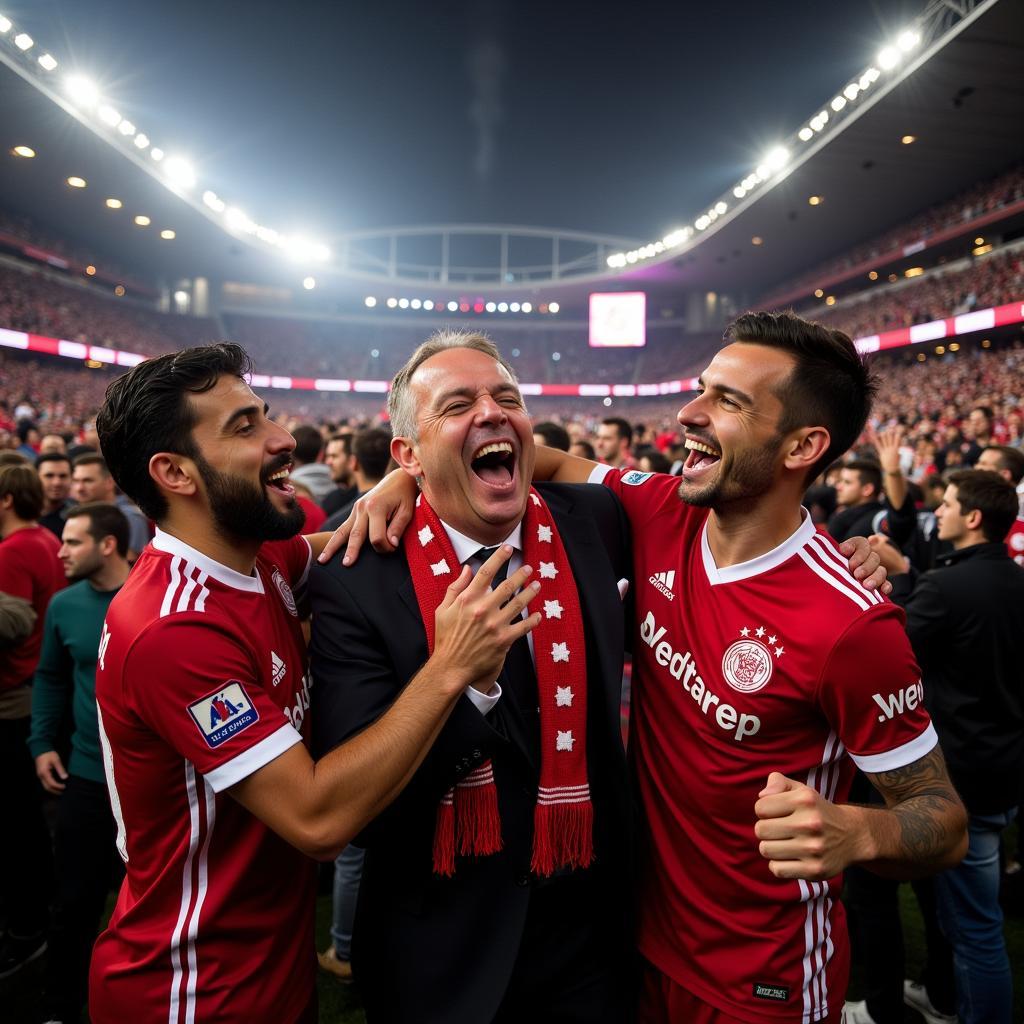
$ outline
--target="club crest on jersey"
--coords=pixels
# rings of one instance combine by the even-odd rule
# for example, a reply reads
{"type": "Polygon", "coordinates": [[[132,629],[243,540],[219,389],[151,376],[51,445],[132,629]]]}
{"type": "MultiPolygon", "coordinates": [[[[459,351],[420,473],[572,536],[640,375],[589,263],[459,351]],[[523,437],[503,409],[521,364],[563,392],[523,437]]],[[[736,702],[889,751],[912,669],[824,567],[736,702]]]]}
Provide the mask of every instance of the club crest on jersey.
{"type": "Polygon", "coordinates": [[[782,657],[785,652],[784,646],[778,645],[778,636],[769,635],[765,627],[760,626],[753,630],[746,626],[740,629],[740,639],[734,642],[725,652],[722,663],[722,673],[728,684],[737,691],[747,693],[757,692],[766,686],[772,676],[774,660],[782,657]]]}
{"type": "Polygon", "coordinates": [[[625,485],[638,486],[642,484],[654,474],[646,473],[635,470],[631,470],[622,475],[621,479],[621,483],[625,485]]]}
{"type": "Polygon", "coordinates": [[[289,584],[284,578],[279,569],[275,565],[272,575],[272,579],[282,598],[288,610],[292,616],[298,617],[298,613],[294,596],[289,584]]]}
{"type": "Polygon", "coordinates": [[[237,680],[230,680],[221,688],[188,706],[188,710],[210,748],[215,748],[258,721],[259,715],[245,691],[241,682],[237,680]]]}

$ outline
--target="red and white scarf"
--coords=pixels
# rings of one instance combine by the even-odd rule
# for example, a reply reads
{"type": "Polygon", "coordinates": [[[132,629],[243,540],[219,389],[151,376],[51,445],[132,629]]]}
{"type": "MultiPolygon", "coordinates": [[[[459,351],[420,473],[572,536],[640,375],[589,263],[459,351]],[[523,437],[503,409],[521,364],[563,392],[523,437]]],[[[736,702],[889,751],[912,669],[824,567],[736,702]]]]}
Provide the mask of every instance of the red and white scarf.
{"type": "MultiPolygon", "coordinates": [[[[532,566],[542,586],[527,612],[541,610],[541,623],[532,631],[540,713],[541,766],[539,790],[535,810],[531,868],[537,875],[549,875],[559,867],[587,867],[593,860],[592,823],[593,816],[586,762],[587,688],[585,641],[580,605],[572,571],[551,514],[538,493],[532,488],[522,524],[524,563],[532,566]]],[[[450,876],[454,873],[456,847],[460,855],[486,856],[502,849],[501,826],[492,762],[488,760],[462,779],[443,796],[437,812],[433,856],[435,873],[450,876]]],[[[451,583],[460,575],[461,567],[444,527],[422,494],[417,501],[412,528],[406,531],[403,542],[431,653],[435,642],[435,613],[451,583]]]]}

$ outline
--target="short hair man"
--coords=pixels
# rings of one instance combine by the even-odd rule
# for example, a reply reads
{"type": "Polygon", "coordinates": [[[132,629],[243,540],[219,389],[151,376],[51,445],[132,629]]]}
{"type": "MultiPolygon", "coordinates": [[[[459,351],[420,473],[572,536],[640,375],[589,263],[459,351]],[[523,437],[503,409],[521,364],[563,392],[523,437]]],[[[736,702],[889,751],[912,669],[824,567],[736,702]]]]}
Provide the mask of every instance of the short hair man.
{"type": "Polygon", "coordinates": [[[7,825],[4,843],[0,843],[0,896],[8,914],[7,930],[0,944],[0,974],[6,978],[43,953],[51,879],[50,837],[41,811],[41,792],[26,744],[30,723],[32,678],[40,655],[44,617],[51,599],[65,584],[57,554],[60,542],[37,522],[43,506],[43,489],[35,469],[27,465],[0,466],[0,590],[6,603],[31,617],[32,627],[27,633],[16,625],[9,613],[3,617],[5,632],[0,635],[0,779],[4,779],[4,815],[7,825]]]}
{"type": "Polygon", "coordinates": [[[628,421],[620,417],[610,417],[603,419],[597,430],[595,441],[595,448],[598,458],[601,462],[614,468],[627,468],[632,465],[630,450],[632,442],[633,431],[628,421]]]}
{"type": "Polygon", "coordinates": [[[1005,537],[1005,542],[1010,555],[1018,565],[1024,566],[1024,498],[1021,494],[1021,482],[1024,478],[1024,453],[1021,449],[1003,445],[989,445],[982,450],[974,468],[994,472],[1013,485],[1017,492],[1019,501],[1018,514],[1005,537]]]}
{"type": "Polygon", "coordinates": [[[331,516],[344,506],[349,506],[358,496],[358,489],[353,480],[352,447],[354,432],[345,431],[327,440],[325,447],[324,462],[328,468],[335,488],[326,495],[321,505],[327,515],[331,516]]]}
{"type": "Polygon", "coordinates": [[[103,622],[109,605],[129,574],[128,550],[129,524],[119,508],[105,502],[73,506],[66,516],[59,554],[69,586],[55,595],[47,609],[41,653],[33,684],[31,732],[27,741],[42,788],[58,798],[54,843],[56,886],[49,934],[44,1003],[47,1020],[77,1021],[86,996],[89,956],[111,883],[116,829],[106,788],[97,721],[95,675],[103,622]],[[68,705],[73,717],[70,758],[66,768],[56,747],[68,705]]]}
{"type": "Polygon", "coordinates": [[[72,468],[70,459],[64,454],[56,452],[40,454],[35,463],[43,487],[44,501],[43,510],[38,523],[51,531],[60,540],[67,511],[75,504],[70,498],[72,468]]]}
{"type": "Polygon", "coordinates": [[[128,559],[133,562],[149,542],[151,535],[149,521],[137,505],[125,493],[118,493],[117,486],[104,457],[98,453],[87,452],[76,457],[73,461],[71,491],[71,497],[77,503],[107,502],[116,505],[128,520],[130,530],[128,559]]]}
{"type": "Polygon", "coordinates": [[[925,698],[949,764],[950,774],[969,811],[969,848],[962,863],[936,876],[939,921],[953,948],[959,1019],[965,1024],[1011,1019],[1013,1002],[1012,980],[998,897],[1000,878],[999,839],[1024,796],[1024,708],[1021,701],[1019,640],[1024,630],[1024,575],[1009,557],[1003,541],[1019,510],[1013,484],[986,470],[958,470],[950,475],[943,501],[936,512],[940,538],[951,543],[954,551],[940,560],[937,568],[917,578],[902,575],[902,559],[888,551],[886,563],[897,578],[894,596],[906,609],[906,629],[922,668],[925,698]]]}
{"type": "MultiPolygon", "coordinates": [[[[699,394],[678,412],[689,454],[680,478],[610,469],[541,448],[535,475],[565,481],[601,481],[621,498],[633,527],[636,598],[631,746],[649,833],[641,877],[639,949],[649,962],[641,1003],[642,1021],[729,1019],[838,1021],[848,972],[848,943],[839,896],[842,870],[851,863],[872,862],[880,872],[935,871],[957,861],[966,845],[963,809],[950,782],[920,695],[918,672],[897,612],[857,581],[830,540],[819,534],[799,504],[808,483],[849,446],[862,431],[875,387],[848,336],[786,314],[752,313],[729,325],[724,346],[701,376],[699,394]],[[843,804],[854,769],[847,752],[890,804],[877,810],[843,804]]],[[[379,520],[370,533],[379,544],[379,520]]]]}
{"type": "Polygon", "coordinates": [[[552,421],[543,421],[533,425],[533,431],[535,444],[542,444],[563,451],[569,451],[570,445],[570,436],[565,427],[552,421]]]}
{"type": "MultiPolygon", "coordinates": [[[[157,522],[158,530],[109,608],[100,642],[95,694],[105,770],[127,876],[108,926],[94,947],[90,979],[90,1015],[95,1024],[121,1024],[130,1014],[146,1020],[260,1019],[291,1024],[316,1020],[312,926],[316,875],[310,857],[332,857],[402,789],[465,687],[495,674],[510,643],[530,625],[501,623],[500,595],[472,585],[451,587],[436,616],[438,663],[416,674],[379,723],[314,764],[307,751],[309,695],[304,643],[293,595],[327,536],[298,537],[303,518],[288,480],[294,441],[244,382],[252,364],[239,346],[221,343],[148,359],[111,384],[98,420],[101,443],[118,484],[157,522]]],[[[518,615],[518,597],[507,614],[518,615]]]]}
{"type": "Polygon", "coordinates": [[[992,425],[994,417],[994,410],[990,406],[980,405],[971,409],[967,419],[967,431],[970,441],[964,456],[964,460],[970,467],[975,465],[982,451],[992,443],[992,425]]]}
{"type": "Polygon", "coordinates": [[[319,459],[324,447],[323,438],[319,430],[311,424],[300,424],[291,431],[296,443],[293,455],[295,467],[292,472],[291,479],[307,488],[314,502],[320,506],[323,500],[333,489],[332,479],[330,469],[319,459]]]}
{"type": "Polygon", "coordinates": [[[391,431],[381,428],[369,428],[356,432],[352,440],[352,454],[351,458],[352,478],[355,484],[356,494],[353,500],[340,508],[322,524],[325,531],[333,531],[347,519],[356,498],[370,490],[384,478],[391,463],[391,431]]]}
{"type": "Polygon", "coordinates": [[[828,528],[831,535],[841,541],[850,536],[864,536],[879,532],[881,521],[884,517],[886,508],[883,502],[882,470],[878,463],[867,459],[854,459],[844,464],[840,470],[835,485],[838,509],[830,518],[828,528]]]}
{"type": "Polygon", "coordinates": [[[420,502],[402,556],[387,558],[369,552],[350,570],[332,564],[311,574],[314,736],[324,749],[361,731],[384,712],[420,666],[438,659],[431,637],[432,606],[450,583],[475,571],[474,583],[489,579],[485,550],[506,544],[537,571],[542,619],[528,642],[512,646],[502,668],[456,705],[410,787],[359,841],[368,849],[357,914],[353,964],[370,1020],[432,1024],[472,1024],[494,1020],[623,1021],[632,977],[629,943],[630,815],[619,723],[623,625],[617,581],[627,574],[628,557],[620,506],[606,490],[552,486],[529,489],[535,449],[532,430],[514,374],[489,340],[479,334],[440,332],[419,348],[394,379],[389,398],[393,454],[407,481],[420,481],[420,502]]]}

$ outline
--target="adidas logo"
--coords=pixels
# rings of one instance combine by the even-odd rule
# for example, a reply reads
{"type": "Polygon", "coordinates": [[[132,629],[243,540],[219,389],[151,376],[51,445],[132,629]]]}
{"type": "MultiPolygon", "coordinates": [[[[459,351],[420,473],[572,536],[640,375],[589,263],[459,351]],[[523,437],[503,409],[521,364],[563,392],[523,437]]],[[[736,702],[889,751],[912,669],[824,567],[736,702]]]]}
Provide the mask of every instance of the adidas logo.
{"type": "Polygon", "coordinates": [[[287,669],[285,663],[272,649],[271,653],[272,663],[272,680],[274,687],[278,686],[285,676],[287,669]]]}
{"type": "Polygon", "coordinates": [[[650,576],[649,581],[655,588],[671,601],[674,600],[674,594],[672,590],[674,584],[676,573],[675,569],[665,572],[657,573],[650,576]]]}

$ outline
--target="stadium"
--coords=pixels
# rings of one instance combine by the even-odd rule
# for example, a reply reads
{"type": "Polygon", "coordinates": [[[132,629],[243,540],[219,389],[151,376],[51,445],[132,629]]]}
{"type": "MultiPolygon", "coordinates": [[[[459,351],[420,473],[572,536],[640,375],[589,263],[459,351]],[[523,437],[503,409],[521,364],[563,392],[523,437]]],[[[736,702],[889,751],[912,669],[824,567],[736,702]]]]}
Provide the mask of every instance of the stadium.
{"type": "MultiPolygon", "coordinates": [[[[785,310],[848,335],[882,381],[867,427],[850,452],[875,461],[873,436],[901,427],[900,467],[926,516],[928,482],[973,463],[985,446],[1024,447],[1024,92],[1024,8],[1010,0],[933,0],[888,26],[874,50],[857,50],[858,71],[834,81],[828,94],[800,94],[803,114],[741,167],[717,165],[699,204],[656,213],[670,219],[656,238],[642,225],[625,232],[462,220],[334,229],[325,215],[322,233],[289,230],[285,200],[257,215],[227,179],[187,157],[189,139],[167,133],[159,105],[134,101],[130,75],[107,81],[82,58],[68,29],[0,6],[0,453],[18,451],[34,465],[43,439],[57,434],[64,452],[96,449],[96,418],[109,383],[150,358],[221,340],[238,343],[252,358],[251,385],[277,423],[297,436],[311,426],[322,440],[311,461],[322,463],[329,439],[389,426],[386,406],[390,382],[419,344],[440,329],[484,333],[493,339],[516,374],[532,423],[561,426],[567,440],[612,463],[601,433],[621,420],[632,433],[614,463],[646,471],[679,472],[688,455],[676,413],[700,391],[698,379],[721,345],[725,326],[747,310],[785,310]]],[[[35,962],[0,979],[0,993],[19,1021],[42,1022],[42,968],[35,962]]],[[[1004,880],[1007,939],[1016,988],[1014,1019],[1022,1017],[1024,947],[1020,895],[1009,875],[1004,880]]],[[[320,1021],[363,1021],[360,992],[320,974],[320,1021]]],[[[902,900],[910,976],[920,977],[925,954],[920,912],[905,890],[902,900]]],[[[327,946],[332,901],[320,887],[317,949],[327,946]]],[[[1014,830],[1004,838],[1004,862],[1019,861],[1014,830]]],[[[855,964],[852,994],[863,999],[864,982],[855,964]]],[[[729,89],[725,76],[708,91],[729,89]]]]}

